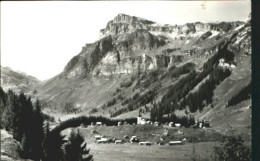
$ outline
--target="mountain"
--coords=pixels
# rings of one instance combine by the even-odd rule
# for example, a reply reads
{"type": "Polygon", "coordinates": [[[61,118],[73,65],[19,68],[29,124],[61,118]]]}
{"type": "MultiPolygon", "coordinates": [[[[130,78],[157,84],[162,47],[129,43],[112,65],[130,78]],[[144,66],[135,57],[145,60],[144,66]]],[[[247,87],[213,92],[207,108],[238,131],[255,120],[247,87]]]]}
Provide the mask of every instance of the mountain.
{"type": "MultiPolygon", "coordinates": [[[[100,30],[100,39],[93,43],[87,44],[83,46],[81,52],[69,61],[61,73],[38,86],[38,97],[45,101],[50,109],[65,113],[69,111],[77,110],[79,115],[85,114],[100,115],[117,118],[134,117],[140,113],[145,117],[152,117],[157,118],[166,117],[174,113],[180,115],[191,114],[198,118],[204,118],[213,119],[217,117],[222,117],[226,111],[219,112],[225,107],[234,106],[230,101],[241,95],[241,88],[250,86],[251,78],[251,25],[250,19],[246,22],[233,22],[203,23],[199,22],[180,25],[159,24],[149,20],[123,14],[120,14],[112,20],[108,22],[106,27],[100,30]]],[[[249,106],[249,101],[244,105],[249,106]]],[[[246,96],[243,100],[248,100],[246,96]]]]}
{"type": "Polygon", "coordinates": [[[28,75],[24,73],[15,71],[8,67],[2,67],[1,65],[1,86],[5,91],[9,91],[7,90],[10,89],[17,93],[24,92],[28,92],[32,90],[34,86],[35,86],[41,82],[36,78],[32,76],[28,75]]]}

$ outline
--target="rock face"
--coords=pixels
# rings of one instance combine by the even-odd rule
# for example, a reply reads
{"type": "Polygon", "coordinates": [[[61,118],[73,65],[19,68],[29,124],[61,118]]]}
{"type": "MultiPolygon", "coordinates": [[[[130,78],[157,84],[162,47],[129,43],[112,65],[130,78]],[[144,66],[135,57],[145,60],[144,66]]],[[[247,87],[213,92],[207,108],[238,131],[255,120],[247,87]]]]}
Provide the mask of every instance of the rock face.
{"type": "Polygon", "coordinates": [[[139,50],[150,50],[155,49],[166,44],[165,38],[156,37],[147,31],[142,29],[139,29],[134,32],[127,34],[123,36],[107,36],[92,44],[87,44],[83,48],[79,55],[75,56],[66,66],[63,74],[69,78],[77,76],[86,76],[91,73],[94,75],[97,74],[109,75],[109,73],[119,74],[124,73],[130,72],[134,71],[141,66],[148,66],[146,65],[141,65],[140,62],[146,62],[146,64],[150,65],[150,63],[156,63],[157,58],[152,61],[145,60],[146,56],[141,56],[133,57],[134,53],[139,50]],[[108,70],[111,72],[102,72],[108,70]]]}
{"type": "Polygon", "coordinates": [[[94,76],[103,75],[107,76],[115,74],[126,74],[154,69],[162,67],[166,67],[166,68],[174,63],[179,63],[188,55],[182,55],[186,52],[181,51],[181,55],[170,54],[178,52],[178,48],[172,48],[173,51],[163,55],[158,54],[150,54],[149,51],[157,49],[170,43],[171,39],[173,38],[181,41],[201,36],[198,41],[204,40],[210,37],[214,37],[216,33],[223,34],[244,23],[240,22],[234,22],[228,23],[224,22],[218,23],[209,23],[205,24],[201,23],[186,23],[188,24],[178,26],[162,25],[151,21],[136,17],[123,14],[118,14],[113,20],[109,21],[106,28],[101,30],[101,39],[92,44],[86,44],[82,49],[82,51],[69,62],[64,69],[63,76],[70,78],[78,76],[83,77],[90,75],[94,76]]]}
{"type": "Polygon", "coordinates": [[[229,23],[225,22],[217,23],[210,23],[204,24],[199,22],[195,23],[189,23],[182,25],[173,25],[175,26],[167,25],[163,25],[147,20],[123,14],[119,14],[119,15],[115,17],[112,21],[109,21],[106,27],[100,31],[100,35],[104,37],[108,35],[113,35],[122,34],[126,33],[133,32],[138,29],[144,29],[154,34],[171,35],[171,37],[176,37],[176,36],[181,34],[188,35],[196,33],[203,32],[210,30],[222,32],[227,32],[235,27],[236,27],[242,24],[242,22],[235,22],[229,23]]]}

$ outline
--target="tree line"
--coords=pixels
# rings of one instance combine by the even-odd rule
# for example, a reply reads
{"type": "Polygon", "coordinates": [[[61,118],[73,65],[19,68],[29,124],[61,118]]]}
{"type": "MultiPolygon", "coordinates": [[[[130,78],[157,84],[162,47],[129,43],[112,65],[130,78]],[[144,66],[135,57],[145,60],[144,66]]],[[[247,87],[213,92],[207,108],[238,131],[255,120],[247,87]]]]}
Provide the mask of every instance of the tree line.
{"type": "Polygon", "coordinates": [[[151,121],[158,121],[162,123],[168,123],[170,122],[179,123],[183,126],[186,127],[190,127],[190,126],[195,124],[195,120],[194,117],[190,116],[189,117],[187,116],[181,116],[179,117],[174,114],[175,113],[168,114],[168,116],[167,117],[163,117],[160,110],[156,104],[154,104],[154,105],[150,112],[150,117],[151,121]]]}
{"type": "Polygon", "coordinates": [[[100,122],[101,122],[107,126],[117,126],[119,121],[122,122],[127,122],[128,124],[132,124],[137,123],[137,118],[133,118],[117,119],[110,119],[106,117],[100,116],[78,116],[80,117],[75,117],[62,122],[50,131],[53,133],[58,133],[63,130],[70,127],[76,127],[81,125],[82,124],[87,125],[91,125],[91,123],[100,122]]]}
{"type": "Polygon", "coordinates": [[[142,106],[144,106],[152,101],[154,101],[153,100],[157,93],[157,89],[156,88],[152,88],[154,89],[149,90],[143,94],[141,95],[138,93],[134,94],[133,97],[126,99],[122,102],[122,106],[126,105],[126,107],[123,107],[117,110],[111,111],[109,112],[110,116],[111,117],[115,117],[123,113],[129,112],[137,109],[142,106]]]}
{"type": "Polygon", "coordinates": [[[203,108],[205,106],[213,102],[212,98],[214,94],[213,92],[217,85],[218,85],[227,77],[231,74],[231,71],[228,69],[216,68],[209,76],[209,77],[205,82],[201,84],[197,90],[197,91],[189,93],[188,96],[183,99],[180,104],[182,110],[183,109],[186,107],[188,107],[189,108],[191,112],[196,112],[199,108],[200,112],[203,108]]]}
{"type": "Polygon", "coordinates": [[[240,102],[250,98],[251,96],[251,88],[252,90],[251,81],[249,84],[245,86],[235,95],[228,101],[228,106],[232,106],[237,104],[240,103],[240,102]]]}
{"type": "Polygon", "coordinates": [[[212,101],[213,91],[217,85],[232,73],[228,70],[218,68],[219,59],[223,58],[226,62],[231,63],[234,59],[234,54],[227,49],[227,45],[224,44],[222,47],[220,47],[218,52],[210,58],[203,64],[202,71],[200,72],[195,71],[192,63],[187,63],[186,65],[180,66],[184,69],[179,69],[174,67],[170,68],[171,73],[185,73],[186,75],[179,80],[174,84],[170,86],[168,92],[162,97],[161,101],[156,104],[158,113],[157,114],[160,119],[163,115],[168,114],[173,112],[177,109],[184,109],[187,105],[193,113],[195,111],[199,108],[201,111],[204,105],[212,101]],[[197,86],[200,82],[208,76],[208,74],[210,78],[206,82],[202,84],[197,92],[190,94],[189,93],[193,88],[197,86]],[[185,99],[186,95],[188,98],[185,99]]]}

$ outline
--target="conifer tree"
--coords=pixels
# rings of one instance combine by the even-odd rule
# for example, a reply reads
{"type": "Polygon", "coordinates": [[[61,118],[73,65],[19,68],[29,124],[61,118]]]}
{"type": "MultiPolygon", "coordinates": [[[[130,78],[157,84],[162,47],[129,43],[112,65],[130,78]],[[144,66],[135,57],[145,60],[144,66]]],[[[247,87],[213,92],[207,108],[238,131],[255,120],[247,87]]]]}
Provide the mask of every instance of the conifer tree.
{"type": "Polygon", "coordinates": [[[63,139],[65,138],[58,132],[50,132],[45,140],[45,144],[43,145],[47,146],[45,148],[43,161],[59,161],[63,160],[63,157],[62,146],[64,142],[63,139]]]}
{"type": "Polygon", "coordinates": [[[68,141],[68,143],[66,143],[64,148],[65,150],[65,160],[68,161],[87,161],[92,160],[92,156],[90,155],[89,154],[86,158],[84,155],[87,155],[89,152],[89,148],[87,151],[86,147],[86,144],[83,137],[79,132],[80,131],[74,132],[76,131],[71,131],[68,141]]]}
{"type": "Polygon", "coordinates": [[[39,160],[43,157],[43,146],[42,148],[43,140],[43,117],[41,111],[41,106],[39,100],[37,99],[35,103],[35,108],[33,116],[33,120],[32,131],[33,137],[31,138],[32,140],[32,157],[33,159],[38,161],[39,160]]]}
{"type": "Polygon", "coordinates": [[[14,127],[16,124],[17,120],[17,114],[19,110],[19,106],[17,98],[15,94],[10,90],[9,89],[7,97],[6,106],[3,112],[1,121],[3,128],[4,128],[8,131],[12,130],[11,131],[13,132],[14,127]]]}
{"type": "Polygon", "coordinates": [[[22,138],[21,145],[21,149],[20,153],[22,158],[30,158],[30,154],[31,150],[30,143],[28,139],[28,135],[27,137],[25,133],[24,133],[22,138]]]}
{"type": "MultiPolygon", "coordinates": [[[[5,92],[3,90],[1,86],[0,87],[0,121],[2,119],[2,115],[4,110],[6,106],[6,101],[7,97],[5,92]]],[[[2,122],[0,125],[1,129],[2,127],[2,122]]]]}

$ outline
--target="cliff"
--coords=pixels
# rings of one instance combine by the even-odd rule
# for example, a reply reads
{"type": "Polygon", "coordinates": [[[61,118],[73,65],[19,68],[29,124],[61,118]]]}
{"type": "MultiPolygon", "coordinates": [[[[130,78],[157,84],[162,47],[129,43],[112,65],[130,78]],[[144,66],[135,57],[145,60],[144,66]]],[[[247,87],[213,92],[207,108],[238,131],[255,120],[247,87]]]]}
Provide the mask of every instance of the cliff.
{"type": "Polygon", "coordinates": [[[173,38],[174,38],[179,35],[191,36],[192,34],[204,32],[209,31],[207,30],[222,32],[227,32],[244,23],[242,22],[232,22],[210,23],[206,23],[206,24],[198,22],[194,23],[189,23],[182,25],[166,25],[160,24],[147,20],[123,14],[118,14],[120,15],[116,16],[113,20],[108,22],[106,28],[100,30],[100,34],[102,38],[108,35],[113,35],[122,34],[126,33],[133,32],[138,29],[143,29],[148,31],[156,35],[162,34],[163,35],[167,35],[173,38]]]}

